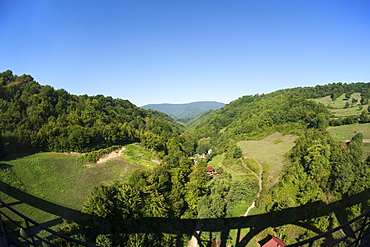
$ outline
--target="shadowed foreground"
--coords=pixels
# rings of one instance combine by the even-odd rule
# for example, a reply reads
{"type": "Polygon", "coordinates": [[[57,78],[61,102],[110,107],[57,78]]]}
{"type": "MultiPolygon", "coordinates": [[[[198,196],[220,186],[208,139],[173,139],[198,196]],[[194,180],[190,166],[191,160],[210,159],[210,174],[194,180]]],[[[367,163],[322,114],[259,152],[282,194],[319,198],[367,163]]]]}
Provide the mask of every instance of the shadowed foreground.
{"type": "MultiPolygon", "coordinates": [[[[293,208],[289,208],[278,211],[244,217],[209,219],[180,219],[158,218],[152,217],[132,219],[127,219],[126,225],[130,226],[125,233],[164,233],[175,234],[181,237],[183,234],[194,235],[199,241],[200,237],[196,232],[221,232],[221,246],[226,246],[226,241],[230,231],[234,229],[238,229],[237,246],[244,246],[250,242],[252,238],[262,231],[269,227],[276,227],[291,224],[306,228],[320,234],[321,232],[309,225],[302,223],[304,221],[333,213],[343,218],[343,212],[347,207],[358,204],[362,204],[363,208],[368,208],[368,205],[363,203],[370,197],[370,189],[333,203],[327,204],[321,201],[311,203],[301,206],[293,208]],[[249,233],[244,236],[240,236],[240,229],[249,228],[249,233]]],[[[4,193],[24,203],[39,209],[58,216],[64,219],[73,220],[77,221],[82,218],[87,219],[94,216],[88,215],[76,210],[55,204],[33,196],[0,181],[0,190],[4,193]]],[[[183,246],[179,242],[177,246],[183,246]]],[[[331,241],[334,239],[325,239],[331,241]]]]}

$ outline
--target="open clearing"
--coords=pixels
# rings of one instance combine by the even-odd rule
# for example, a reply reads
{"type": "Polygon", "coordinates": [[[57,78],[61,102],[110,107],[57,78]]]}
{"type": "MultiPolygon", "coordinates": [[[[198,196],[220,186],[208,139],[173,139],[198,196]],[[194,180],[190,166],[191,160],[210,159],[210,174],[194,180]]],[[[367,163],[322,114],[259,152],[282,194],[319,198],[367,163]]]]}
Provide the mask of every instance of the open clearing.
{"type": "Polygon", "coordinates": [[[294,142],[298,136],[292,135],[283,135],[279,133],[275,133],[259,141],[241,141],[236,144],[241,148],[244,155],[243,162],[232,164],[225,166],[222,164],[224,157],[223,155],[218,155],[213,158],[209,163],[209,165],[217,167],[217,166],[221,167],[226,171],[235,177],[243,175],[254,175],[252,174],[258,172],[259,167],[264,163],[268,164],[270,168],[270,175],[269,179],[274,183],[276,182],[282,170],[285,159],[284,155],[296,144],[294,142]],[[255,166],[257,170],[253,172],[249,166],[255,166]],[[249,163],[249,165],[245,164],[249,163]]]}
{"type": "Polygon", "coordinates": [[[343,94],[340,96],[334,101],[332,100],[330,96],[322,97],[323,98],[311,99],[319,103],[322,103],[326,105],[327,106],[334,108],[342,108],[345,106],[346,102],[351,103],[353,98],[358,100],[358,104],[361,99],[361,93],[353,93],[349,99],[347,99],[345,98],[345,94],[343,94]]]}
{"type": "Polygon", "coordinates": [[[348,142],[352,137],[358,133],[362,133],[363,135],[363,150],[367,156],[368,155],[370,154],[370,123],[366,123],[368,124],[355,124],[338,126],[334,127],[330,127],[327,129],[332,136],[338,140],[344,143],[348,142]]]}
{"type": "Polygon", "coordinates": [[[342,142],[346,142],[352,138],[352,137],[358,133],[362,133],[364,139],[370,139],[370,125],[369,123],[367,124],[357,124],[345,125],[333,127],[329,127],[328,130],[331,135],[335,138],[342,142]]]}
{"type": "Polygon", "coordinates": [[[334,101],[333,102],[330,96],[315,99],[311,99],[319,103],[323,103],[324,105],[329,106],[329,111],[333,114],[338,117],[357,115],[361,114],[362,109],[367,109],[368,105],[360,105],[361,95],[361,93],[353,93],[349,99],[345,99],[345,94],[343,94],[334,101]],[[352,104],[352,99],[355,99],[359,101],[353,105],[352,104]],[[344,108],[347,102],[351,105],[347,108],[344,108]]]}
{"type": "MultiPolygon", "coordinates": [[[[132,144],[125,147],[121,156],[115,155],[103,163],[95,164],[87,166],[76,160],[79,155],[66,153],[40,153],[9,161],[0,161],[0,171],[1,181],[22,191],[28,194],[54,204],[76,210],[80,210],[83,203],[90,194],[93,188],[99,184],[110,184],[116,180],[122,181],[136,169],[147,169],[156,165],[159,159],[139,145],[132,144]],[[140,159],[131,156],[132,152],[142,158],[140,159]],[[143,159],[150,159],[146,163],[143,159]]],[[[18,203],[13,207],[17,210],[40,223],[54,220],[60,216],[53,215],[27,205],[21,201],[19,204],[17,200],[0,193],[0,198],[9,203],[18,203]]]]}
{"type": "Polygon", "coordinates": [[[284,155],[294,146],[294,142],[298,136],[292,135],[283,135],[279,133],[275,133],[259,141],[243,141],[236,143],[242,150],[244,155],[248,158],[254,158],[259,164],[266,163],[270,166],[270,180],[271,178],[275,183],[283,167],[283,164],[285,159],[284,155]]]}

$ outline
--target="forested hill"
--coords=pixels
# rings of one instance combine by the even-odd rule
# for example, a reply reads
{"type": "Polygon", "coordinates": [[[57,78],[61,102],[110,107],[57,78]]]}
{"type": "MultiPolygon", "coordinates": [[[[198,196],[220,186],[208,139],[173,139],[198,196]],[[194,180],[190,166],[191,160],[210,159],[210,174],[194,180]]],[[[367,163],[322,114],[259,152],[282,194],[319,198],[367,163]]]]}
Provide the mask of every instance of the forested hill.
{"type": "MultiPolygon", "coordinates": [[[[111,184],[100,184],[95,187],[90,198],[84,203],[82,211],[94,217],[65,227],[65,233],[101,246],[132,246],[140,242],[143,246],[174,246],[178,240],[172,235],[160,232],[152,233],[128,234],[148,227],[151,222],[135,221],[141,218],[151,217],[174,218],[222,218],[246,215],[254,204],[256,213],[265,213],[290,208],[296,208],[309,203],[318,202],[324,206],[349,196],[368,191],[370,187],[370,158],[363,153],[363,136],[359,132],[349,141],[342,143],[335,139],[326,131],[329,124],[336,125],[362,123],[367,127],[370,120],[369,113],[370,83],[341,84],[337,83],[321,86],[280,90],[269,94],[244,96],[217,110],[208,112],[198,118],[191,129],[184,133],[175,121],[161,112],[139,108],[128,101],[104,96],[72,95],[62,89],[56,90],[50,86],[40,86],[30,75],[16,76],[10,71],[0,73],[0,157],[44,151],[69,152],[85,152],[139,141],[149,152],[155,151],[163,161],[157,166],[135,170],[129,177],[111,184]],[[269,171],[276,164],[259,161],[258,157],[253,158],[240,144],[248,140],[259,140],[276,132],[283,134],[294,134],[289,148],[278,152],[286,158],[275,176],[276,180],[271,183],[269,171]],[[352,97],[352,108],[357,115],[348,117],[336,116],[327,104],[317,103],[317,98],[328,96],[333,100],[339,97],[344,107],[344,93],[347,104],[352,97]],[[208,165],[213,165],[215,169],[209,169],[208,165]]],[[[291,210],[285,216],[292,222],[297,219],[296,224],[288,224],[261,232],[260,240],[268,234],[279,234],[286,243],[292,243],[332,229],[341,221],[332,214],[305,221],[299,220],[299,211],[291,210]]],[[[340,218],[352,219],[370,206],[369,197],[365,195],[360,204],[344,209],[340,218]]],[[[263,145],[264,150],[279,144],[277,140],[263,145]]],[[[57,246],[68,246],[65,242],[57,246]]]]}
{"type": "Polygon", "coordinates": [[[137,142],[141,142],[147,147],[166,155],[168,149],[167,142],[174,138],[178,138],[180,134],[179,125],[174,122],[163,120],[171,118],[162,113],[145,110],[134,105],[127,100],[115,99],[101,95],[91,96],[84,95],[78,96],[70,94],[63,89],[56,90],[50,86],[41,86],[29,75],[16,76],[9,70],[0,74],[0,156],[11,154],[18,154],[43,151],[73,152],[85,152],[122,144],[137,142]]]}
{"type": "Polygon", "coordinates": [[[268,94],[244,96],[232,102],[219,110],[214,112],[200,123],[193,127],[189,132],[198,138],[203,138],[210,137],[214,146],[225,150],[229,144],[240,140],[253,139],[258,140],[268,135],[277,131],[285,134],[289,133],[296,134],[300,134],[308,128],[326,129],[333,118],[327,107],[310,99],[329,96],[334,100],[344,93],[349,94],[356,92],[362,94],[360,104],[366,105],[370,96],[370,83],[356,83],[352,84],[335,83],[327,85],[312,87],[303,87],[281,90],[268,94]]]}
{"type": "Polygon", "coordinates": [[[221,108],[226,105],[223,103],[212,101],[202,101],[200,102],[194,102],[183,104],[171,104],[167,103],[161,104],[151,104],[143,106],[142,107],[142,108],[147,109],[151,109],[163,112],[167,114],[173,118],[177,120],[180,119],[193,118],[207,111],[212,110],[216,110],[221,108]]]}

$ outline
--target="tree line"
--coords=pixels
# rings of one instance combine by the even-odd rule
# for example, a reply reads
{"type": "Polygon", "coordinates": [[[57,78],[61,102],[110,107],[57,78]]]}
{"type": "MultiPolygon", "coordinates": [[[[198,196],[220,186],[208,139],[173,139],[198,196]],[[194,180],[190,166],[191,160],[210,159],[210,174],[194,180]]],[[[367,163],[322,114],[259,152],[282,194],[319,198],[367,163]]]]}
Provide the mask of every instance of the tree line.
{"type": "Polygon", "coordinates": [[[0,157],[17,154],[45,151],[68,152],[88,152],[112,146],[136,142],[141,142],[147,147],[163,155],[167,154],[173,139],[186,137],[181,132],[181,125],[163,113],[142,109],[134,105],[127,100],[115,99],[101,95],[92,96],[82,95],[78,96],[70,94],[63,89],[56,90],[50,86],[40,86],[30,75],[14,76],[11,71],[6,71],[0,74],[0,157]]]}
{"type": "MultiPolygon", "coordinates": [[[[278,131],[284,134],[295,134],[300,136],[294,147],[288,155],[289,163],[285,168],[278,183],[274,187],[264,190],[256,204],[264,212],[271,212],[320,200],[328,203],[360,192],[370,187],[369,172],[370,159],[363,155],[361,134],[356,135],[345,147],[326,132],[331,120],[331,115],[326,106],[307,99],[330,95],[334,98],[346,92],[360,92],[365,101],[369,96],[369,84],[362,83],[352,84],[339,83],[313,87],[280,90],[270,94],[243,96],[219,110],[208,113],[200,122],[185,133],[181,125],[163,113],[139,108],[128,101],[104,96],[72,95],[62,89],[56,90],[50,86],[40,86],[30,75],[16,76],[10,71],[4,71],[0,76],[0,158],[20,153],[29,153],[43,151],[70,152],[91,152],[80,158],[87,161],[95,160],[99,154],[110,151],[112,146],[139,142],[148,149],[158,153],[162,159],[161,165],[153,169],[135,171],[126,181],[118,181],[110,185],[98,185],[84,204],[83,211],[93,217],[67,225],[63,230],[68,235],[103,246],[173,246],[177,240],[175,236],[167,234],[127,234],[135,227],[146,227],[134,225],[135,219],[146,217],[185,218],[218,218],[231,216],[236,206],[241,202],[255,197],[257,193],[257,181],[246,176],[243,180],[235,180],[226,172],[220,171],[221,176],[213,178],[207,174],[207,163],[215,154],[225,154],[225,160],[240,163],[243,155],[236,143],[241,140],[257,140],[278,131]],[[212,148],[212,153],[194,163],[192,156],[196,153],[207,153],[212,148]]],[[[332,226],[326,222],[334,222],[333,216],[326,216],[309,223],[321,231],[327,230],[332,226]]],[[[366,199],[363,205],[349,209],[345,216],[353,215],[367,205],[366,199]]],[[[274,229],[281,232],[287,242],[292,241],[292,237],[284,233],[282,229],[274,229]]],[[[298,234],[303,239],[313,232],[305,231],[298,234]]],[[[56,239],[55,243],[65,246],[61,239],[56,239]]],[[[263,183],[269,176],[264,174],[263,183]]]]}

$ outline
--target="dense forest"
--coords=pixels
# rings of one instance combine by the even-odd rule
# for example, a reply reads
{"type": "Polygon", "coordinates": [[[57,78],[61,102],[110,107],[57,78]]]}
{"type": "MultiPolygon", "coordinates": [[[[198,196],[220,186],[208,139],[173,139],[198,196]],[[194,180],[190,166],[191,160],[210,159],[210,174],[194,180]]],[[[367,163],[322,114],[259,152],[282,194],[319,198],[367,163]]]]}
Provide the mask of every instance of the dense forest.
{"type": "MultiPolygon", "coordinates": [[[[150,170],[137,170],[126,181],[117,181],[110,185],[97,185],[83,206],[83,212],[94,218],[76,220],[61,230],[67,235],[102,246],[174,246],[178,240],[175,235],[159,233],[128,234],[136,227],[145,227],[133,224],[134,220],[147,217],[158,217],[178,219],[215,218],[224,218],[235,216],[234,212],[240,203],[255,200],[260,213],[273,212],[318,201],[329,203],[360,193],[370,188],[370,158],[363,153],[363,135],[357,134],[345,145],[332,137],[327,131],[327,127],[355,123],[370,123],[367,106],[370,95],[370,83],[345,84],[337,83],[321,86],[280,90],[269,94],[244,96],[232,102],[219,110],[208,112],[197,120],[191,129],[187,129],[164,113],[139,108],[128,101],[104,96],[72,95],[62,89],[56,90],[50,86],[40,86],[30,75],[16,76],[10,71],[0,73],[0,157],[6,159],[37,152],[79,152],[88,153],[130,143],[139,143],[160,156],[162,160],[160,165],[150,170]],[[219,168],[217,176],[211,176],[207,171],[208,162],[217,155],[223,155],[224,162],[239,163],[247,162],[237,142],[244,140],[259,140],[275,132],[298,135],[293,148],[286,155],[287,162],[277,182],[267,184],[268,174],[262,173],[262,191],[258,190],[258,179],[251,177],[236,178],[219,168]],[[361,93],[361,99],[358,104],[365,107],[357,116],[345,117],[334,116],[326,105],[310,99],[329,96],[334,100],[344,94],[361,93]],[[197,154],[207,154],[205,158],[196,158],[197,154]]],[[[313,236],[316,232],[290,225],[271,230],[289,243],[313,236]]],[[[323,232],[333,228],[335,220],[333,215],[327,215],[305,223],[323,232]]],[[[348,219],[368,208],[369,197],[365,197],[362,204],[349,208],[344,214],[348,219]]],[[[56,239],[54,243],[64,246],[68,246],[62,239],[56,239]]]]}
{"type": "Polygon", "coordinates": [[[87,152],[109,147],[113,145],[119,145],[136,142],[140,142],[149,148],[155,150],[163,155],[167,153],[172,139],[183,138],[184,134],[180,133],[182,126],[163,113],[150,110],[145,110],[135,106],[127,100],[115,99],[101,95],[93,96],[82,95],[80,96],[72,95],[62,89],[56,90],[50,86],[40,86],[30,75],[14,76],[10,70],[0,74],[0,103],[1,155],[3,156],[44,151],[67,152],[87,152]]]}

